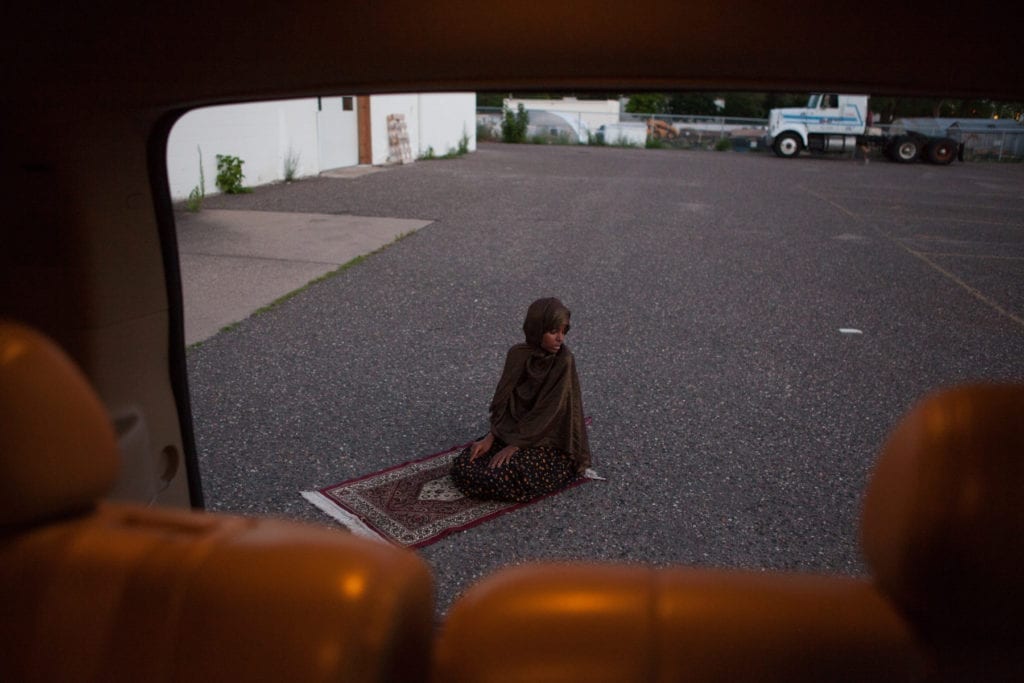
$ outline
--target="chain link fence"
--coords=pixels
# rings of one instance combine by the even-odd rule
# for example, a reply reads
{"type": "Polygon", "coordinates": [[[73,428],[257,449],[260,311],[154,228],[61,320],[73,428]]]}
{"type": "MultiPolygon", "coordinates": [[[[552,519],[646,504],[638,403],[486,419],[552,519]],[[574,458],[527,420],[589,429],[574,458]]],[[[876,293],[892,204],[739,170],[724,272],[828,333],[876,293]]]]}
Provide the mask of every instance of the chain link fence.
{"type": "MultiPolygon", "coordinates": [[[[623,113],[611,117],[590,112],[563,110],[528,110],[530,121],[527,133],[527,142],[538,144],[591,144],[670,149],[705,150],[728,150],[744,152],[771,152],[767,119],[705,116],[623,113]]],[[[964,161],[1024,162],[1024,125],[1018,122],[983,119],[899,119],[887,126],[879,126],[883,131],[916,130],[926,134],[953,138],[964,143],[964,161]]],[[[502,108],[482,107],[477,109],[477,140],[501,141],[502,108]]]]}

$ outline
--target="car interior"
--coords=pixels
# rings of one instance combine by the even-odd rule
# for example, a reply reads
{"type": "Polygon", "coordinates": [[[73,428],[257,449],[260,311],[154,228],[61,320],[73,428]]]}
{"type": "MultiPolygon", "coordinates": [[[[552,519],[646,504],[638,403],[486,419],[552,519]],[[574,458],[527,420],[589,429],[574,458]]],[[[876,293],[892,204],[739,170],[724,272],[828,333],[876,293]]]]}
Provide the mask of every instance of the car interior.
{"type": "Polygon", "coordinates": [[[871,573],[864,578],[722,569],[585,563],[534,563],[501,571],[478,582],[436,624],[429,567],[411,551],[300,523],[204,512],[189,405],[180,278],[165,160],[167,136],[176,119],[190,109],[213,104],[333,94],[475,91],[803,90],[1024,100],[1017,28],[1000,5],[797,6],[782,2],[604,3],[331,2],[223,3],[17,5],[4,11],[2,115],[4,219],[0,231],[0,567],[0,681],[350,680],[355,681],[931,681],[1022,680],[1024,645],[1017,619],[1024,602],[1024,508],[1017,501],[1024,479],[1024,385],[968,385],[922,397],[882,448],[864,500],[859,539],[871,573]]]}

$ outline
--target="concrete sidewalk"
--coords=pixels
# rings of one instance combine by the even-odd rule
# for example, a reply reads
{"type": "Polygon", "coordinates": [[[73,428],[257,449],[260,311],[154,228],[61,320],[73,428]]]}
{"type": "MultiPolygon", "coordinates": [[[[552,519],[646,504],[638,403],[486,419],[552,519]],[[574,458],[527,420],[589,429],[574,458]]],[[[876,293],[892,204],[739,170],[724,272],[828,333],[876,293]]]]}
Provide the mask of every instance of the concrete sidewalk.
{"type": "Polygon", "coordinates": [[[402,236],[428,225],[431,221],[308,213],[292,213],[203,209],[197,213],[177,212],[176,221],[184,303],[186,344],[207,340],[225,326],[244,319],[263,306],[358,257],[372,252],[402,236]]]}

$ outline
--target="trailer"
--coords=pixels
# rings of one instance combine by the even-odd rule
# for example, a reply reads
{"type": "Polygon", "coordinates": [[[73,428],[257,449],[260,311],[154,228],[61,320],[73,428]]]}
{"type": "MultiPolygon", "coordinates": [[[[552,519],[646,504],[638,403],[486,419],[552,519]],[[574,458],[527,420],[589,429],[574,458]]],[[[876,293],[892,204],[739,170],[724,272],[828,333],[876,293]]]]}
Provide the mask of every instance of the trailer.
{"type": "Polygon", "coordinates": [[[858,150],[865,154],[869,149],[880,149],[886,157],[895,162],[908,163],[923,160],[933,164],[946,165],[957,159],[963,160],[963,145],[953,132],[947,130],[938,135],[931,131],[898,126],[885,130],[873,125],[867,95],[817,93],[811,95],[806,107],[774,109],[770,111],[769,132],[770,144],[776,155],[783,158],[794,158],[805,150],[823,153],[853,153],[858,150]]]}

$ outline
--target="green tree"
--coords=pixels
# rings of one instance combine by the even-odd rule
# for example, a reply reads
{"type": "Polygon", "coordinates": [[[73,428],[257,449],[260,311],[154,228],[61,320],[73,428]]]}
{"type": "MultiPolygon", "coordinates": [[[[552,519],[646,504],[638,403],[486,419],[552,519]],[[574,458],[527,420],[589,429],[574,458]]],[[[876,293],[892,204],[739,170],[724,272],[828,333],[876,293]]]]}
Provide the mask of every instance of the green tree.
{"type": "Polygon", "coordinates": [[[994,113],[1001,119],[1011,119],[1024,122],[1024,102],[998,102],[993,104],[995,109],[994,113]]]}
{"type": "Polygon", "coordinates": [[[806,93],[781,93],[771,92],[766,94],[764,102],[765,116],[767,117],[771,109],[794,107],[802,107],[806,105],[809,95],[806,93]]]}
{"type": "Polygon", "coordinates": [[[689,92],[677,92],[668,96],[668,108],[670,113],[678,115],[708,116],[717,115],[719,111],[713,95],[709,93],[689,92]]]}
{"type": "Polygon", "coordinates": [[[757,118],[764,118],[768,116],[768,112],[765,108],[765,95],[761,93],[731,92],[722,96],[726,104],[721,114],[730,117],[757,118]]]}
{"type": "Polygon", "coordinates": [[[498,108],[503,107],[504,99],[510,95],[504,93],[484,92],[478,92],[476,95],[476,107],[491,107],[498,108]]]}
{"type": "Polygon", "coordinates": [[[662,93],[636,93],[630,95],[624,111],[631,113],[650,114],[660,114],[668,112],[668,97],[662,93]]]}

